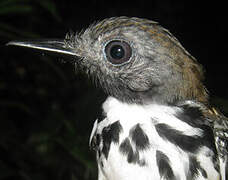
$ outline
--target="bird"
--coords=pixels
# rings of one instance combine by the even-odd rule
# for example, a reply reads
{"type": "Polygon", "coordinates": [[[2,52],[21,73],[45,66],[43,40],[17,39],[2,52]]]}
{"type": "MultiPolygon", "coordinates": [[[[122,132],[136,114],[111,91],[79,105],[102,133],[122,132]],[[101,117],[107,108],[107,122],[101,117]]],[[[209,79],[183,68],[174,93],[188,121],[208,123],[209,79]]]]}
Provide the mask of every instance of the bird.
{"type": "Polygon", "coordinates": [[[76,33],[69,33],[62,39],[54,39],[11,41],[7,45],[21,46],[56,53],[61,56],[70,56],[69,61],[77,68],[83,71],[92,81],[95,85],[100,87],[107,96],[107,98],[102,105],[100,116],[95,120],[89,142],[89,146],[95,151],[98,170],[98,180],[207,180],[228,180],[228,119],[216,108],[209,103],[209,93],[204,84],[204,70],[201,64],[187,51],[173,34],[158,23],[154,21],[142,18],[121,16],[108,18],[91,24],[87,29],[76,33]]]}

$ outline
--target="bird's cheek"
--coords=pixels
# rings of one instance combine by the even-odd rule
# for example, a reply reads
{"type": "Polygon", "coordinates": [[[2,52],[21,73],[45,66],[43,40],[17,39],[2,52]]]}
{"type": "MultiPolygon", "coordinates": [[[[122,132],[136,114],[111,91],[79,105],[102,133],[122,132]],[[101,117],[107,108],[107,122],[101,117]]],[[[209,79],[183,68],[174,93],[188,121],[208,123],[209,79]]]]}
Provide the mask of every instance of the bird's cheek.
{"type": "Polygon", "coordinates": [[[151,80],[148,78],[142,79],[144,78],[137,77],[135,78],[134,78],[130,80],[128,80],[127,84],[128,88],[132,90],[133,91],[141,92],[142,91],[146,91],[150,89],[151,84],[151,80]]]}

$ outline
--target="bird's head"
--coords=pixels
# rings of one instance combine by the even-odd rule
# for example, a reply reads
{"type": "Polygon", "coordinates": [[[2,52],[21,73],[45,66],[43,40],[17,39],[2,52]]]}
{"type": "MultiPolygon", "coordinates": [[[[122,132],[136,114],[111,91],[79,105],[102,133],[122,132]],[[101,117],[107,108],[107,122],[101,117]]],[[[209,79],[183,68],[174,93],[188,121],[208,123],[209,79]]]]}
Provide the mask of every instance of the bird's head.
{"type": "Polygon", "coordinates": [[[122,101],[130,103],[138,103],[142,104],[154,102],[167,104],[185,100],[195,100],[203,103],[207,103],[207,93],[202,83],[203,77],[202,68],[192,56],[184,49],[176,38],[167,30],[163,28],[155,22],[146,19],[122,17],[117,17],[104,20],[98,23],[93,24],[84,31],[79,33],[66,35],[65,40],[49,40],[27,41],[13,41],[7,44],[21,46],[55,52],[62,54],[67,54],[74,57],[74,65],[81,69],[92,78],[95,82],[101,86],[105,93],[122,101]]]}

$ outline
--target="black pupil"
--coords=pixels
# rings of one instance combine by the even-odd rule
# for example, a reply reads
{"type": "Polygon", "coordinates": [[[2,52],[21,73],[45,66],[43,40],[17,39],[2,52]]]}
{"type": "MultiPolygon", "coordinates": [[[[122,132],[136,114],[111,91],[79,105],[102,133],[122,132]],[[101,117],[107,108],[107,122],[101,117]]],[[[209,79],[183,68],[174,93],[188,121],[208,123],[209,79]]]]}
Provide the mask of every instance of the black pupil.
{"type": "Polygon", "coordinates": [[[132,55],[132,51],[131,47],[127,42],[119,40],[113,40],[106,44],[104,51],[107,59],[111,64],[117,65],[121,65],[126,63],[130,61],[132,55]]]}
{"type": "Polygon", "coordinates": [[[118,45],[115,45],[111,48],[110,53],[111,57],[115,59],[120,59],[124,57],[125,53],[125,52],[122,46],[118,45]]]}

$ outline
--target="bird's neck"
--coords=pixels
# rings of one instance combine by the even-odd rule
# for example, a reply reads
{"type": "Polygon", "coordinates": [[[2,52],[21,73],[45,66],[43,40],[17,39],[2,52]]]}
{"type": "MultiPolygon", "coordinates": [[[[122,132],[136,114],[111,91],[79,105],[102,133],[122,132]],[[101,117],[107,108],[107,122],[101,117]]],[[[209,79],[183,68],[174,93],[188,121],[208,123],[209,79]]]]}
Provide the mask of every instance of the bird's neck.
{"type": "Polygon", "coordinates": [[[140,116],[139,118],[143,116],[145,117],[146,116],[151,117],[151,113],[165,114],[166,113],[175,113],[175,111],[177,108],[176,106],[172,106],[164,104],[153,102],[145,104],[130,103],[124,102],[113,97],[109,96],[103,104],[103,110],[104,114],[108,114],[111,116],[116,116],[117,120],[118,118],[118,116],[122,118],[126,116],[126,119],[129,119],[129,115],[135,118],[136,116],[140,116]]]}
{"type": "Polygon", "coordinates": [[[180,112],[182,112],[188,116],[195,116],[195,118],[200,118],[201,116],[205,116],[205,112],[207,112],[207,108],[204,104],[194,101],[188,100],[176,103],[177,104],[164,104],[153,102],[152,102],[148,104],[142,104],[130,103],[124,102],[113,97],[109,96],[103,104],[103,112],[105,116],[114,117],[116,118],[110,118],[113,119],[128,119],[130,120],[132,116],[132,119],[147,119],[148,117],[152,117],[164,119],[164,118],[159,116],[168,115],[166,114],[171,115],[171,114],[175,116],[180,112]]]}

